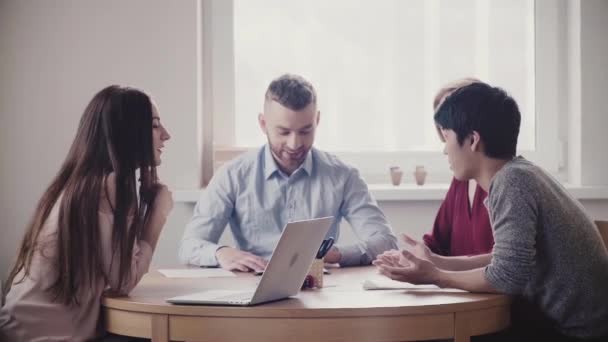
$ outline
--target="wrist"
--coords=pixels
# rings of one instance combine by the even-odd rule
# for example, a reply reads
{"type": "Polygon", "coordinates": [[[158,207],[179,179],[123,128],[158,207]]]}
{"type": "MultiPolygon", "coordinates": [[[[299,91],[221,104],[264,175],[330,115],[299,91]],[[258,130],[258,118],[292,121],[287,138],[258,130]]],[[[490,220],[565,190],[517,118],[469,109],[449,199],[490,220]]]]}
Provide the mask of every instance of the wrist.
{"type": "Polygon", "coordinates": [[[223,248],[225,252],[225,249],[229,247],[224,245],[219,245],[215,251],[216,252],[214,254],[217,260],[218,255],[222,253],[223,252],[220,252],[223,248]]]}
{"type": "Polygon", "coordinates": [[[443,268],[439,265],[442,265],[442,256],[431,252],[430,256],[430,260],[436,267],[441,268],[443,268]]]}
{"type": "Polygon", "coordinates": [[[433,283],[437,286],[441,288],[449,287],[446,285],[447,281],[447,273],[444,271],[436,267],[435,272],[433,279],[433,283]]]}
{"type": "Polygon", "coordinates": [[[342,255],[338,247],[336,246],[332,246],[327,254],[324,258],[325,262],[330,263],[338,263],[342,260],[342,255]]]}

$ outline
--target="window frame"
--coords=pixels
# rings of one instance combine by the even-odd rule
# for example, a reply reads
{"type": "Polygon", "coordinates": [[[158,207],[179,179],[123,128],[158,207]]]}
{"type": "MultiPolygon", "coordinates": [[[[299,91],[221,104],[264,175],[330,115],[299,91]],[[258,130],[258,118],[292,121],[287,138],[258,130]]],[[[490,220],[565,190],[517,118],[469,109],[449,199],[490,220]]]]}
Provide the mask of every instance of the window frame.
{"type": "MultiPolygon", "coordinates": [[[[197,44],[200,50],[201,62],[200,83],[202,91],[199,101],[200,117],[199,151],[201,151],[201,185],[205,186],[212,177],[213,169],[240,152],[251,149],[235,146],[235,133],[233,128],[235,120],[235,86],[233,30],[233,14],[234,4],[232,0],[199,0],[201,31],[197,44]]],[[[521,155],[543,167],[551,173],[557,176],[563,171],[565,158],[563,147],[565,143],[558,135],[560,114],[559,97],[561,93],[559,89],[565,78],[563,67],[556,56],[565,53],[560,47],[559,25],[563,23],[559,14],[565,4],[548,0],[534,0],[535,41],[535,81],[534,85],[535,99],[535,150],[517,150],[521,155]]],[[[369,152],[338,152],[330,151],[346,162],[359,169],[363,177],[369,183],[389,183],[388,170],[390,166],[400,166],[406,173],[413,172],[416,165],[424,165],[429,174],[428,181],[435,183],[448,183],[452,177],[446,158],[442,150],[433,151],[369,152]]],[[[405,183],[413,182],[413,178],[405,177],[405,183]]]]}

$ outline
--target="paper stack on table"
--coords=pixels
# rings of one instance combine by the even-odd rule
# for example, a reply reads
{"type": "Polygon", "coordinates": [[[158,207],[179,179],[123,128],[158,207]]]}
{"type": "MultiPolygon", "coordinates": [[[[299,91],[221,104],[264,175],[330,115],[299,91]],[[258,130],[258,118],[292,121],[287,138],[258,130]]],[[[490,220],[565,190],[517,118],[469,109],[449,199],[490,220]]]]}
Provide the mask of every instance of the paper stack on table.
{"type": "Polygon", "coordinates": [[[233,273],[220,268],[188,268],[186,269],[159,269],[158,271],[166,277],[169,278],[199,278],[222,277],[233,277],[237,276],[233,273]]]}
{"type": "Polygon", "coordinates": [[[409,283],[396,281],[389,278],[383,277],[378,276],[373,278],[367,279],[362,283],[363,290],[387,290],[410,289],[440,289],[435,285],[416,285],[409,283]]]}

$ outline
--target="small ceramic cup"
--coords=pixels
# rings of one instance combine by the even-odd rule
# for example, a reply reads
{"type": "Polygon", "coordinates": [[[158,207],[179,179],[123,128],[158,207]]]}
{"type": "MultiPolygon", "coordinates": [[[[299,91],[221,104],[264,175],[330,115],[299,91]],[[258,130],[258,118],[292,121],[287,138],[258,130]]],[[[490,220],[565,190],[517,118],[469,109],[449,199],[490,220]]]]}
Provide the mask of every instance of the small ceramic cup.
{"type": "Polygon", "coordinates": [[[424,184],[427,175],[427,171],[425,170],[424,166],[416,166],[415,173],[414,171],[414,176],[416,184],[420,186],[424,184]]]}
{"type": "Polygon", "coordinates": [[[402,180],[403,172],[400,168],[395,166],[390,168],[390,175],[392,184],[396,186],[400,185],[400,184],[402,180]]]}

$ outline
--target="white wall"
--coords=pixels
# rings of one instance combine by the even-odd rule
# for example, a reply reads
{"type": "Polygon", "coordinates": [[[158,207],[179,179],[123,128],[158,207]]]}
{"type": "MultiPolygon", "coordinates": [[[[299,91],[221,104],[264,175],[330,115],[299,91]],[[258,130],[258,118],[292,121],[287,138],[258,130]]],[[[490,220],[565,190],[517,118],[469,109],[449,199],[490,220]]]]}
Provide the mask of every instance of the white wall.
{"type": "Polygon", "coordinates": [[[568,123],[566,128],[562,125],[562,136],[566,131],[568,135],[568,169],[570,182],[575,184],[592,185],[608,185],[608,155],[605,148],[605,131],[608,126],[608,113],[605,98],[608,93],[608,70],[607,66],[608,54],[608,40],[605,35],[608,30],[608,1],[598,0],[571,0],[566,2],[568,11],[564,15],[569,23],[564,32],[568,47],[566,64],[568,72],[563,88],[568,93],[564,97],[566,103],[567,113],[562,114],[562,123],[568,123]]]}
{"type": "MultiPolygon", "coordinates": [[[[34,207],[42,192],[59,168],[74,134],[77,122],[87,101],[101,88],[112,83],[136,85],[149,92],[159,105],[162,118],[169,130],[185,132],[196,129],[196,0],[167,1],[153,0],[67,1],[0,0],[0,176],[2,229],[0,235],[0,276],[4,278],[34,207]]],[[[195,132],[190,135],[175,135],[167,145],[161,176],[172,188],[194,188],[197,183],[196,171],[197,159],[195,132]]],[[[407,201],[403,202],[382,202],[381,206],[397,232],[407,231],[417,237],[430,229],[439,201],[407,201]]],[[[599,53],[597,61],[587,56],[589,64],[584,66],[604,96],[608,78],[604,76],[608,57],[604,35],[608,30],[608,22],[599,20],[607,15],[605,2],[595,0],[584,6],[582,13],[595,17],[583,31],[586,35],[597,38],[597,42],[583,43],[583,47],[601,46],[593,53],[599,53]]],[[[155,265],[175,265],[177,246],[192,209],[192,204],[178,202],[162,235],[154,260],[155,265]]],[[[584,96],[584,108],[601,123],[606,117],[600,97],[584,96]]],[[[582,202],[594,217],[608,219],[608,199],[582,202]]],[[[344,239],[352,239],[349,229],[345,228],[344,239]]],[[[604,152],[598,148],[604,145],[595,144],[597,152],[604,152]]]]}
{"type": "Polygon", "coordinates": [[[192,129],[192,134],[176,137],[167,144],[167,153],[163,155],[165,166],[159,170],[161,178],[173,187],[192,188],[197,184],[196,97],[196,0],[172,2],[159,0],[101,1],[56,0],[52,1],[2,0],[0,4],[0,109],[1,119],[0,150],[0,175],[2,231],[0,241],[0,273],[3,277],[15,254],[16,246],[42,192],[58,170],[73,138],[78,121],[86,104],[98,90],[113,83],[137,86],[150,93],[159,106],[162,120],[170,130],[186,132],[192,129]]]}
{"type": "Polygon", "coordinates": [[[581,165],[583,165],[581,176],[584,184],[591,185],[608,185],[608,155],[606,151],[606,131],[608,127],[608,106],[606,102],[608,90],[608,1],[602,0],[586,0],[580,2],[581,20],[580,32],[581,88],[580,92],[582,121],[581,126],[581,165]],[[594,167],[583,167],[588,165],[594,165],[594,167]]]}

